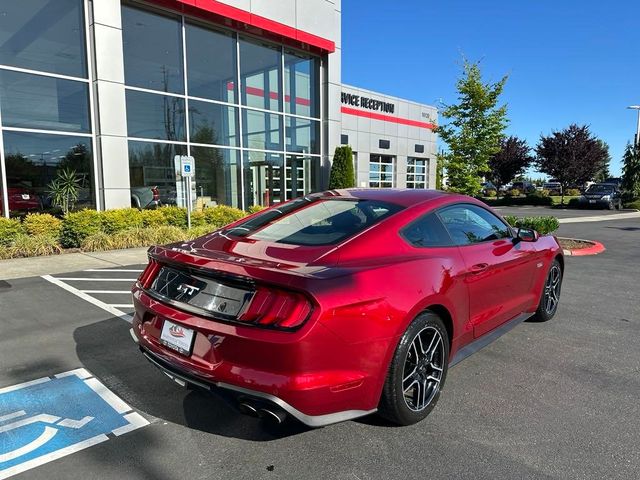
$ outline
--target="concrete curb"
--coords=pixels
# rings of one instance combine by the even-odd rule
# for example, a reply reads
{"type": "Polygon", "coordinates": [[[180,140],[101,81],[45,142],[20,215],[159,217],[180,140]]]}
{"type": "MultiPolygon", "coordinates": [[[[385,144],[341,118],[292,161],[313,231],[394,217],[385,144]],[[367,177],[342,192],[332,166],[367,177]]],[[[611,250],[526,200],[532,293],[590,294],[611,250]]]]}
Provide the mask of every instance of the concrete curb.
{"type": "Polygon", "coordinates": [[[579,239],[563,237],[558,237],[558,239],[562,239],[579,241],[589,243],[593,245],[587,248],[577,249],[563,249],[564,255],[571,256],[584,256],[595,255],[606,251],[606,249],[602,243],[596,241],[583,239],[579,239]]]}

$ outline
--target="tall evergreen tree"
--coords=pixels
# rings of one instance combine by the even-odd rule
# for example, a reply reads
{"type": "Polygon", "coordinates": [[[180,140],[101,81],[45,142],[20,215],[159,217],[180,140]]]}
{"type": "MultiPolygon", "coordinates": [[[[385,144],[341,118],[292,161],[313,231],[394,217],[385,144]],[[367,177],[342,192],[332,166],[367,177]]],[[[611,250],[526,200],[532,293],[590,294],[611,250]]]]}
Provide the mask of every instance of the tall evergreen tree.
{"type": "Polygon", "coordinates": [[[623,158],[623,167],[622,188],[635,198],[640,198],[640,144],[633,144],[635,145],[627,144],[623,158]]]}
{"type": "Polygon", "coordinates": [[[479,194],[481,187],[481,177],[489,172],[489,159],[500,150],[500,143],[508,122],[506,105],[498,106],[498,101],[508,77],[506,76],[496,83],[484,83],[479,63],[471,63],[465,60],[462,77],[457,81],[458,103],[444,107],[441,116],[450,121],[446,124],[438,127],[436,131],[447,145],[448,149],[442,156],[446,170],[448,188],[453,191],[473,195],[479,194]]]}
{"type": "Polygon", "coordinates": [[[333,161],[330,173],[329,185],[329,189],[334,189],[353,188],[355,185],[355,175],[353,161],[353,153],[350,146],[340,146],[335,149],[333,161]]]}

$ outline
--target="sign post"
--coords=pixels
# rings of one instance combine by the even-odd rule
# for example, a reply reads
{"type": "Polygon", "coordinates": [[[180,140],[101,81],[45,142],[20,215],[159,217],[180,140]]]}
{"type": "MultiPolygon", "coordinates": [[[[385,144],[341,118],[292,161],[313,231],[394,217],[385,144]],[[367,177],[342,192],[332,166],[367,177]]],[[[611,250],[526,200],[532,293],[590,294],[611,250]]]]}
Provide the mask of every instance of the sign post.
{"type": "Polygon", "coordinates": [[[186,183],[186,190],[185,194],[187,210],[187,225],[190,230],[191,226],[191,216],[193,203],[192,202],[192,179],[195,174],[195,162],[193,156],[186,156],[175,156],[175,162],[180,162],[180,175],[186,183]]]}

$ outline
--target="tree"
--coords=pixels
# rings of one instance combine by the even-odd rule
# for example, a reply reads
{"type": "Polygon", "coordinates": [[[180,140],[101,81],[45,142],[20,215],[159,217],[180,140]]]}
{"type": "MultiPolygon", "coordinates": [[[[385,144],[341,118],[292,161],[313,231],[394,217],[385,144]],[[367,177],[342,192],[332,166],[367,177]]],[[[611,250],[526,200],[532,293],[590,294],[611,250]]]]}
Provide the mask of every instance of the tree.
{"type": "Polygon", "coordinates": [[[580,185],[593,179],[605,164],[608,154],[604,143],[592,135],[587,126],[580,126],[573,124],[561,131],[555,131],[549,136],[542,135],[536,148],[537,159],[535,163],[539,171],[546,174],[555,179],[561,184],[562,191],[561,203],[564,204],[564,192],[571,185],[580,185]]]}
{"type": "Polygon", "coordinates": [[[500,146],[500,151],[494,154],[489,160],[489,166],[490,170],[487,177],[497,188],[498,193],[502,186],[510,182],[515,177],[524,173],[534,159],[530,153],[530,149],[525,140],[521,140],[514,136],[510,137],[502,140],[500,146]]]}
{"type": "Polygon", "coordinates": [[[436,190],[442,190],[443,188],[444,167],[444,163],[443,158],[441,153],[438,153],[436,159],[436,182],[435,186],[436,190]]]}
{"type": "Polygon", "coordinates": [[[609,145],[605,142],[601,140],[598,140],[606,151],[606,158],[602,167],[596,174],[593,181],[600,182],[604,182],[608,179],[612,177],[609,169],[611,158],[609,151],[609,145]]]}
{"type": "Polygon", "coordinates": [[[48,192],[52,198],[52,204],[55,206],[60,207],[65,215],[74,208],[75,202],[79,199],[80,179],[74,170],[64,169],[59,172],[57,178],[52,181],[48,186],[48,192]]]}
{"type": "Polygon", "coordinates": [[[628,143],[623,156],[623,167],[622,188],[629,193],[635,198],[640,197],[640,145],[636,144],[632,145],[628,143]]]}
{"type": "Polygon", "coordinates": [[[457,82],[458,104],[446,106],[441,113],[443,117],[450,120],[448,124],[437,127],[436,131],[447,145],[448,151],[444,153],[443,158],[447,174],[447,182],[450,190],[477,196],[481,189],[481,177],[489,171],[489,159],[500,150],[500,142],[508,122],[506,117],[507,109],[506,105],[498,106],[499,97],[507,80],[507,75],[495,83],[483,83],[479,63],[471,63],[465,60],[463,68],[463,75],[457,82]]]}
{"type": "Polygon", "coordinates": [[[353,163],[353,153],[350,146],[340,146],[335,149],[333,161],[330,173],[329,189],[334,189],[353,188],[355,185],[355,175],[353,163]]]}

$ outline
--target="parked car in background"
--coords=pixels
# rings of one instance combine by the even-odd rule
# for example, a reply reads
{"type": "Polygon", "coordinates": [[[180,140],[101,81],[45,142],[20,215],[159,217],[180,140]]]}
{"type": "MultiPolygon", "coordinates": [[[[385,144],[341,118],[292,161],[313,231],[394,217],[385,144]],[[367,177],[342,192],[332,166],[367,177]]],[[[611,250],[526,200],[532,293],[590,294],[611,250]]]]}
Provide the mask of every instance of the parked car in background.
{"type": "Polygon", "coordinates": [[[543,184],[542,189],[544,190],[548,190],[550,195],[558,196],[562,194],[562,190],[561,185],[559,182],[547,182],[543,184]]]}
{"type": "Polygon", "coordinates": [[[583,207],[599,207],[611,209],[620,209],[622,205],[621,193],[616,184],[600,183],[595,183],[588,187],[582,196],[579,197],[579,205],[583,207]]]}
{"type": "Polygon", "coordinates": [[[535,185],[531,182],[525,181],[516,181],[514,182],[513,182],[510,189],[515,189],[519,190],[522,194],[528,194],[536,191],[535,185]]]}
{"type": "Polygon", "coordinates": [[[353,189],[312,194],[269,208],[195,240],[150,248],[148,265],[132,289],[135,315],[131,332],[144,357],[178,383],[227,393],[242,413],[282,422],[288,416],[315,427],[379,412],[384,417],[400,425],[414,424],[427,416],[437,403],[448,369],[528,317],[545,322],[557,312],[564,267],[563,251],[553,236],[540,236],[531,229],[513,229],[485,203],[467,196],[431,190],[353,189]]]}
{"type": "MultiPolygon", "coordinates": [[[[9,187],[7,190],[9,209],[10,212],[27,212],[38,211],[42,209],[42,203],[37,194],[25,187],[9,187]]],[[[4,215],[3,208],[3,202],[0,200],[0,215],[4,215]]]]}
{"type": "Polygon", "coordinates": [[[153,209],[161,206],[160,195],[158,187],[154,186],[150,187],[145,186],[141,187],[131,187],[131,205],[133,208],[144,209],[153,209]]]}

